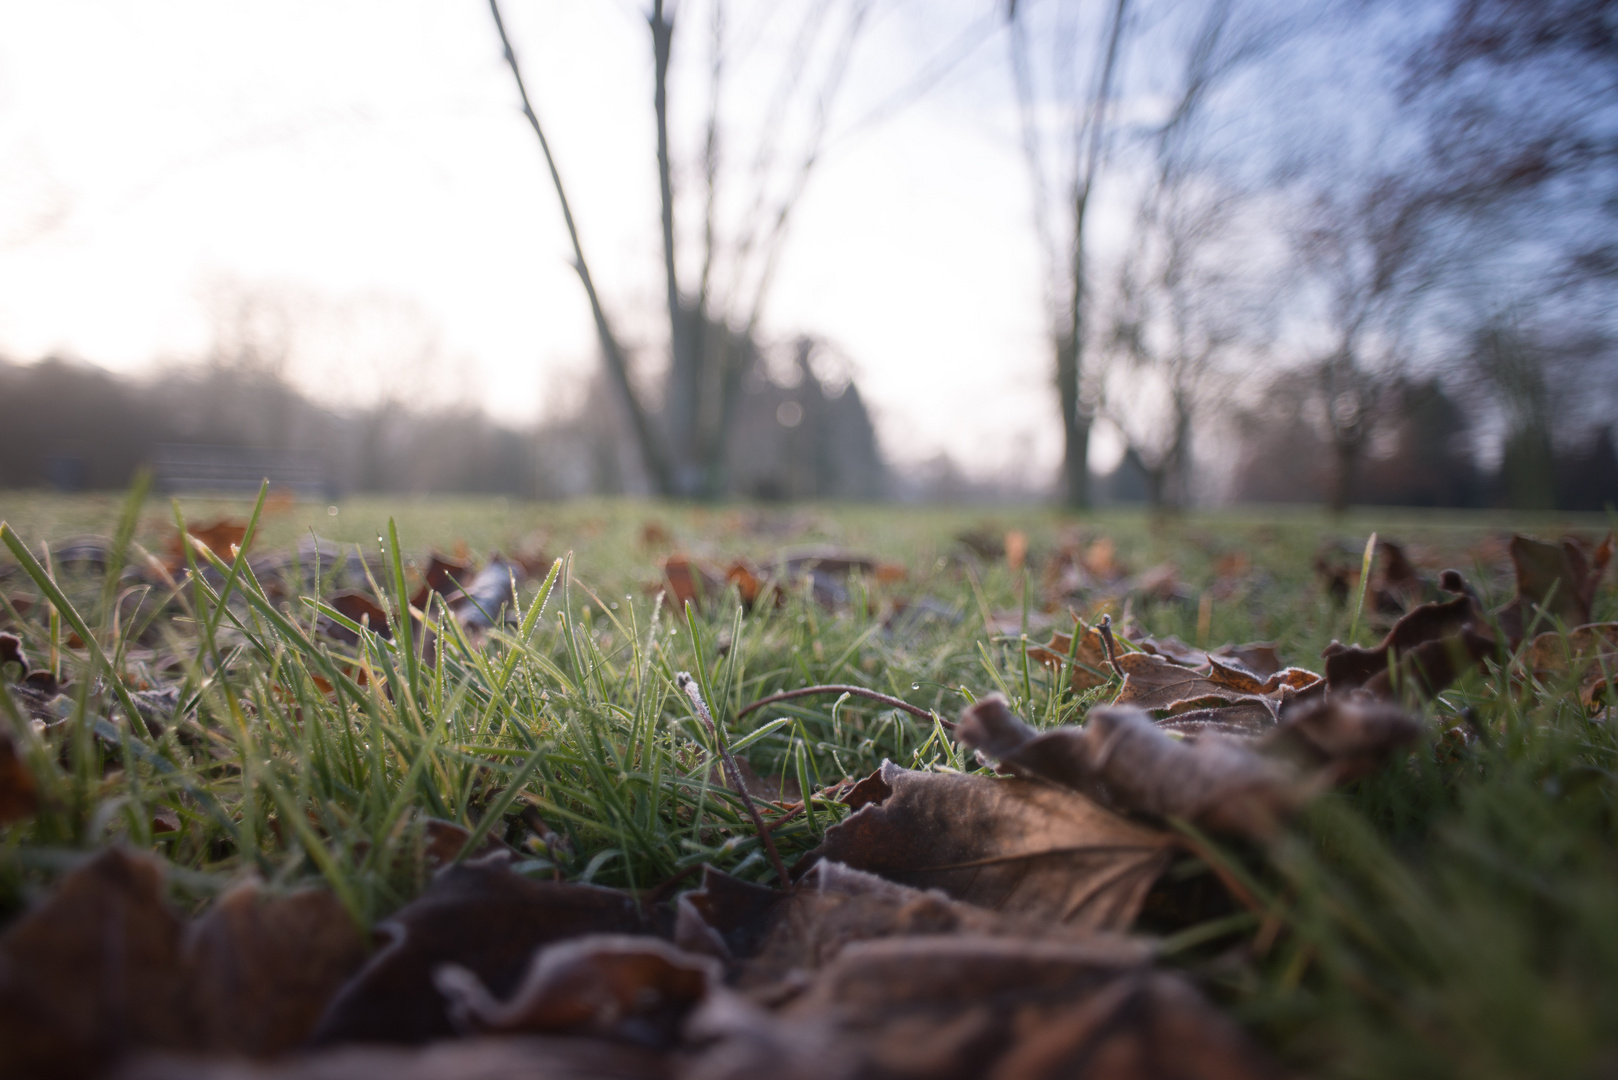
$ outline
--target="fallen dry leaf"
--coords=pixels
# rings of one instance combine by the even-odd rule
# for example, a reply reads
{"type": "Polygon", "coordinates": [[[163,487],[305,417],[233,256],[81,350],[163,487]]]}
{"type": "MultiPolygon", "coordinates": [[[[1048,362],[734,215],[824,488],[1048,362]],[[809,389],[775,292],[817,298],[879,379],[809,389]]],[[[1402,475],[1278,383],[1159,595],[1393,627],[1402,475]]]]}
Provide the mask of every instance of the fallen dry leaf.
{"type": "Polygon", "coordinates": [[[194,1038],[181,959],[182,922],[165,903],[161,869],[154,860],[112,848],[66,876],[44,902],[18,919],[0,939],[0,1076],[40,1078],[90,1076],[133,1047],[180,1049],[192,1046],[194,1038]]]}
{"type": "Polygon", "coordinates": [[[524,572],[520,566],[497,556],[463,584],[460,593],[448,598],[450,608],[459,622],[467,628],[491,628],[500,620],[510,624],[516,621],[516,587],[524,578],[524,572]]]}
{"type": "Polygon", "coordinates": [[[961,545],[986,562],[998,561],[1006,556],[1005,534],[991,526],[986,525],[956,533],[955,540],[961,545]]]}
{"type": "Polygon", "coordinates": [[[1135,706],[1149,711],[1182,712],[1223,702],[1233,703],[1254,697],[1271,701],[1272,712],[1277,711],[1285,697],[1308,690],[1320,681],[1319,675],[1297,668],[1286,668],[1262,678],[1231,661],[1210,656],[1206,664],[1197,668],[1187,668],[1163,657],[1142,652],[1122,655],[1118,662],[1126,677],[1114,704],[1135,706]]]}
{"type": "Polygon", "coordinates": [[[1421,723],[1397,706],[1387,702],[1332,699],[1317,699],[1300,703],[1286,711],[1280,724],[1263,738],[1262,748],[1321,771],[1328,785],[1342,784],[1370,773],[1383,766],[1395,752],[1416,742],[1422,730],[1421,723]]]}
{"type": "MultiPolygon", "coordinates": [[[[186,532],[194,541],[199,542],[221,559],[227,561],[233,560],[247,533],[247,522],[223,517],[205,525],[195,524],[187,525],[186,532]]],[[[177,530],[167,538],[166,549],[169,555],[169,568],[176,572],[187,566],[186,552],[180,535],[177,530]]]]}
{"type": "Polygon", "coordinates": [[[0,826],[31,817],[38,810],[38,795],[36,779],[17,749],[14,738],[8,733],[0,731],[0,826]]]}
{"type": "Polygon", "coordinates": [[[1010,914],[951,899],[941,891],[914,889],[835,862],[819,861],[787,893],[745,882],[708,867],[701,888],[681,895],[677,909],[675,941],[683,950],[708,955],[733,966],[735,984],[745,989],[767,987],[791,980],[794,973],[822,968],[853,942],[901,936],[959,933],[1039,939],[1088,936],[1092,933],[1027,915],[1010,914]]]}
{"type": "Polygon", "coordinates": [[[1167,863],[1172,842],[1166,836],[1122,819],[1080,794],[1033,781],[911,771],[886,763],[850,793],[855,812],[830,830],[809,859],[835,861],[917,888],[937,888],[953,898],[1002,912],[1040,915],[1053,921],[1095,930],[1121,930],[1131,924],[1150,885],[1167,863]]]}
{"type": "Polygon", "coordinates": [[[1028,552],[1028,541],[1026,533],[1019,530],[1010,530],[1004,536],[1004,548],[1008,567],[1013,573],[1022,570],[1026,564],[1028,552]]]}
{"type": "Polygon", "coordinates": [[[721,596],[725,585],[724,575],[715,567],[703,560],[696,560],[684,554],[672,554],[660,561],[662,580],[658,587],[666,590],[677,613],[687,604],[700,607],[704,597],[721,596]]]}
{"type": "Polygon", "coordinates": [[[715,994],[687,1027],[692,1038],[712,1042],[688,1075],[726,1080],[760,1076],[849,1080],[855,1077],[996,1078],[1116,1077],[1120,1080],[1231,1080],[1276,1077],[1279,1073],[1236,1027],[1218,1014],[1182,979],[1145,968],[1139,948],[1104,937],[1082,942],[1047,942],[951,933],[852,943],[813,978],[806,991],[772,1014],[731,994],[715,994]]]}
{"type": "Polygon", "coordinates": [[[1259,754],[1242,741],[1213,734],[1190,741],[1172,738],[1137,707],[1115,706],[1091,709],[1084,727],[1064,727],[1041,733],[1014,715],[1000,695],[989,695],[964,711],[955,731],[955,739],[1014,774],[1039,778],[1090,796],[1120,811],[1182,818],[1211,829],[1263,836],[1273,831],[1277,822],[1300,807],[1314,793],[1304,777],[1285,763],[1259,754]]]}
{"type": "Polygon", "coordinates": [[[1237,666],[1264,680],[1286,667],[1274,643],[1260,642],[1244,644],[1228,644],[1211,651],[1196,648],[1172,635],[1161,638],[1143,635],[1129,639],[1144,652],[1162,657],[1174,663],[1193,668],[1202,667],[1212,658],[1237,666]]]}
{"type": "Polygon", "coordinates": [[[1529,643],[1523,655],[1525,665],[1540,678],[1563,677],[1579,682],[1581,702],[1588,708],[1595,708],[1605,698],[1608,681],[1618,674],[1618,622],[1581,625],[1565,633],[1554,631],[1539,634],[1529,643]]]}
{"type": "MultiPolygon", "coordinates": [[[[352,621],[368,628],[379,637],[391,640],[392,634],[387,612],[373,597],[363,590],[351,589],[334,593],[326,602],[334,609],[352,621]]],[[[358,640],[357,635],[333,619],[322,617],[317,621],[317,626],[323,633],[347,644],[355,644],[358,640]]]]}
{"type": "Polygon", "coordinates": [[[1452,600],[1419,605],[1397,621],[1380,643],[1372,647],[1345,646],[1334,640],[1323,652],[1326,686],[1333,696],[1361,688],[1375,697],[1390,698],[1399,693],[1432,697],[1497,649],[1475,598],[1458,571],[1445,570],[1441,578],[1441,588],[1456,595],[1452,600]]]}
{"type": "Polygon", "coordinates": [[[1517,534],[1511,537],[1509,552],[1516,576],[1516,593],[1513,599],[1497,613],[1498,621],[1510,645],[1515,648],[1528,632],[1554,628],[1544,620],[1552,617],[1568,628],[1590,623],[1594,592],[1613,553],[1614,536],[1609,534],[1590,557],[1577,541],[1568,538],[1555,545],[1517,534]]]}
{"type": "Polygon", "coordinates": [[[1090,710],[1085,725],[1038,732],[1012,713],[1004,698],[991,694],[964,711],[955,730],[956,740],[1013,774],[1040,778],[1088,794],[1116,810],[1185,819],[1214,830],[1264,836],[1321,790],[1371,772],[1419,736],[1420,724],[1394,705],[1310,698],[1290,701],[1277,722],[1225,723],[1217,714],[1240,706],[1182,715],[1157,723],[1137,707],[1114,706],[1090,710]],[[1192,715],[1197,719],[1175,739],[1167,731],[1192,715]]]}
{"type": "Polygon", "coordinates": [[[720,965],[710,957],[687,953],[651,936],[592,935],[547,946],[534,954],[524,977],[509,1000],[499,1001],[473,972],[454,964],[444,964],[435,971],[434,983],[449,1001],[448,1010],[457,1027],[467,1032],[581,1035],[661,1049],[674,1048],[685,1016],[723,979],[720,965]]]}
{"type": "Polygon", "coordinates": [[[1085,627],[1082,621],[1075,619],[1075,632],[1080,632],[1077,654],[1073,653],[1073,635],[1054,632],[1050,641],[1042,645],[1031,646],[1028,650],[1028,658],[1058,671],[1071,662],[1070,687],[1076,694],[1109,682],[1109,663],[1104,641],[1097,627],[1085,627]]]}
{"type": "Polygon", "coordinates": [[[419,1043],[452,1035],[455,1030],[431,978],[438,965],[452,962],[470,970],[493,995],[509,995],[521,978],[532,950],[551,942],[592,933],[629,933],[646,928],[632,898],[621,891],[590,886],[529,880],[507,869],[502,859],[452,866],[439,873],[423,895],[377,927],[391,939],[332,1001],[311,1038],[317,1046],[353,1041],[419,1043]]]}
{"type": "Polygon", "coordinates": [[[448,555],[435,551],[430,553],[426,566],[421,573],[421,585],[411,597],[410,602],[413,607],[425,611],[431,594],[435,593],[447,598],[459,595],[463,587],[475,577],[475,571],[471,560],[461,555],[448,555]]]}
{"type": "Polygon", "coordinates": [[[383,1046],[349,1047],[307,1054],[276,1064],[259,1064],[229,1060],[206,1060],[166,1055],[137,1058],[117,1073],[114,1080],[451,1080],[669,1080],[673,1072],[665,1055],[633,1047],[575,1038],[501,1036],[464,1039],[411,1048],[383,1046]]]}
{"type": "Polygon", "coordinates": [[[181,948],[187,994],[193,1003],[195,1044],[212,1052],[267,1056],[289,1051],[302,1043],[339,987],[364,963],[368,952],[366,939],[336,897],[327,890],[306,889],[281,896],[266,896],[258,885],[249,882],[226,893],[186,932],[181,948]]]}

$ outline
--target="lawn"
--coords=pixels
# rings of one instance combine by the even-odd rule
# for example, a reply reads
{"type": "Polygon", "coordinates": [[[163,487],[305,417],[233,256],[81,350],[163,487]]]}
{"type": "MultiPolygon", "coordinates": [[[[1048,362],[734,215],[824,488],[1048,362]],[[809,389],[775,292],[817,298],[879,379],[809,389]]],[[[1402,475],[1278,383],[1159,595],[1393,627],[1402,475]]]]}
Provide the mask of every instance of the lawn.
{"type": "MultiPolygon", "coordinates": [[[[1077,724],[1121,692],[1117,661],[1075,680],[1076,651],[1044,664],[1034,646],[1107,615],[1126,655],[1174,635],[1192,650],[1264,640],[1289,664],[1321,673],[1328,643],[1376,644],[1405,609],[1442,600],[1439,571],[1458,569],[1489,613],[1515,594],[1510,535],[1600,543],[1608,518],[1368,511],[1333,520],[1313,510],[1206,511],[1158,520],[1128,509],[1073,516],[1047,508],[669,505],[603,500],[548,504],[372,497],[337,504],[214,502],[0,493],[12,551],[0,552],[0,629],[17,635],[33,669],[61,681],[50,695],[14,688],[3,698],[14,763],[4,782],[31,793],[0,831],[0,920],[16,929],[96,853],[115,846],[155,856],[174,910],[200,921],[249,876],[270,896],[315,886],[367,930],[418,900],[441,866],[504,845],[516,876],[618,889],[645,913],[700,885],[705,866],[762,887],[836,849],[852,784],[887,762],[934,777],[992,773],[950,731],[965,707],[996,693],[1040,732],[1077,724]],[[486,607],[433,583],[435,567],[481,568],[496,551],[511,559],[486,607]],[[227,543],[178,545],[177,516],[195,529],[221,519],[253,521],[251,544],[238,560],[227,543]],[[743,710],[779,691],[852,684],[905,701],[912,711],[838,691],[743,710]],[[1359,572],[1370,534],[1399,543],[1417,576],[1390,576],[1387,548],[1364,583],[1359,572]],[[379,626],[399,627],[402,598],[421,610],[411,648],[379,626]],[[689,566],[698,601],[685,608],[664,562],[689,566]],[[727,747],[749,776],[745,798],[721,763],[727,747]],[[110,547],[74,546],[85,535],[114,538],[110,547]],[[104,550],[111,576],[82,553],[104,550]]],[[[1124,821],[1173,847],[1126,923],[1103,926],[1145,944],[1155,969],[1179,975],[1286,1068],[1323,1076],[1585,1077],[1618,1068],[1618,757],[1609,694],[1573,662],[1549,671],[1530,661],[1534,636],[1549,631],[1575,661],[1589,650],[1557,619],[1559,582],[1520,646],[1496,648],[1438,694],[1394,694],[1419,734],[1377,766],[1317,787],[1272,830],[1212,829],[1200,818],[1114,805],[1124,821]]],[[[1587,622],[1618,620],[1611,570],[1593,592],[1587,622]]],[[[111,1050],[63,1070],[88,1075],[112,1060],[111,1050]]],[[[939,878],[952,903],[975,899],[939,878]]]]}

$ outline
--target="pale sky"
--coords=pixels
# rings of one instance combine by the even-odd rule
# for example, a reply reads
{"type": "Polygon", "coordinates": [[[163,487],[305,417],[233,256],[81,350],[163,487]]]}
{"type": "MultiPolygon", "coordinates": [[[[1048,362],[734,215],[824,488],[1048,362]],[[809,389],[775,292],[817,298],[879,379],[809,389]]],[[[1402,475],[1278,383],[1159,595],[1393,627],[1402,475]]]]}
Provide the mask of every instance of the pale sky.
{"type": "MultiPolygon", "coordinates": [[[[225,281],[304,298],[329,310],[368,304],[405,312],[403,336],[435,334],[444,372],[410,385],[453,385],[504,420],[521,424],[562,406],[577,375],[596,363],[594,332],[538,145],[522,116],[486,4],[478,0],[165,0],[155,3],[0,0],[0,352],[25,362],[58,351],[130,373],[162,357],[198,357],[212,339],[207,303],[225,281]]],[[[988,39],[920,102],[835,142],[799,207],[763,326],[766,338],[811,331],[836,341],[851,359],[891,459],[914,463],[944,449],[978,473],[1023,464],[1036,482],[1053,473],[1060,445],[1041,301],[1041,273],[1005,55],[989,1],[877,3],[831,125],[834,136],[899,91],[974,24],[988,39]]],[[[631,0],[505,0],[503,8],[539,113],[556,152],[598,285],[627,338],[649,342],[657,333],[662,285],[650,90],[650,43],[640,6],[631,0]]],[[[356,350],[342,335],[311,333],[294,373],[362,395],[376,364],[338,365],[356,350]]],[[[679,25],[675,116],[689,119],[701,106],[706,23],[695,17],[679,25]]],[[[745,71],[736,80],[738,119],[758,104],[745,71]]],[[[755,51],[755,71],[782,62],[766,33],[755,51]]],[[[686,171],[695,166],[689,122],[679,132],[686,171]]]]}

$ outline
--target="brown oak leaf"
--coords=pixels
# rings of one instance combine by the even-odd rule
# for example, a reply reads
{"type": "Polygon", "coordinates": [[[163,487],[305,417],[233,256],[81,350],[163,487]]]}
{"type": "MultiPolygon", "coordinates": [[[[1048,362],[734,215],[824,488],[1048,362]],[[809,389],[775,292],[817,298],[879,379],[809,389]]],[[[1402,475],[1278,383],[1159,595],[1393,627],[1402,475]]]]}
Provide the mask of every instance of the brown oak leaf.
{"type": "Polygon", "coordinates": [[[1151,711],[1182,712],[1223,702],[1235,703],[1249,698],[1273,698],[1277,709],[1289,688],[1294,693],[1308,690],[1321,680],[1319,676],[1300,668],[1286,668],[1262,678],[1236,664],[1211,656],[1203,667],[1188,668],[1159,656],[1143,653],[1119,656],[1119,665],[1125,676],[1124,683],[1113,704],[1134,706],[1151,711]]]}

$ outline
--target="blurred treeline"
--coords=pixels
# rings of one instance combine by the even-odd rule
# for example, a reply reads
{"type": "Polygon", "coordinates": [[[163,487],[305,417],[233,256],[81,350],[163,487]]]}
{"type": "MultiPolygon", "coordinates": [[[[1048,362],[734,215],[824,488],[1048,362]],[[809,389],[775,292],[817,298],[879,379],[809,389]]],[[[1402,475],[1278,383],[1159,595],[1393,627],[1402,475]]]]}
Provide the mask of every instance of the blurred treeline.
{"type": "MultiPolygon", "coordinates": [[[[294,450],[322,462],[328,492],[491,493],[531,499],[641,491],[632,450],[624,441],[612,398],[598,378],[587,379],[578,407],[526,429],[500,424],[474,406],[412,407],[394,398],[346,409],[304,394],[282,374],[248,362],[174,365],[144,379],[126,379],[86,363],[52,357],[27,365],[0,359],[0,487],[46,487],[69,491],[123,488],[161,447],[177,445],[294,450]]],[[[772,379],[759,364],[743,388],[730,447],[732,476],[740,494],[760,498],[877,498],[890,494],[890,476],[877,448],[875,432],[854,385],[814,371],[808,361],[818,344],[804,339],[792,347],[798,367],[772,379]]]]}
{"type": "MultiPolygon", "coordinates": [[[[589,379],[578,407],[526,430],[501,424],[471,406],[415,412],[392,401],[344,411],[313,400],[276,374],[228,365],[177,366],[137,381],[82,362],[49,358],[29,365],[0,360],[0,486],[73,490],[120,489],[163,444],[299,449],[321,460],[332,492],[486,493],[538,498],[639,491],[634,454],[614,416],[612,394],[599,379],[589,379]]],[[[1577,441],[1514,442],[1492,467],[1476,460],[1466,405],[1436,380],[1391,383],[1381,401],[1380,438],[1358,479],[1351,501],[1369,505],[1599,509],[1618,500],[1618,453],[1610,426],[1598,427],[1577,441]]],[[[804,340],[794,350],[805,366],[792,386],[755,369],[740,411],[733,469],[741,496],[766,499],[811,497],[959,501],[1023,500],[1048,497],[1048,492],[970,478],[946,455],[907,471],[885,465],[856,386],[817,375],[807,363],[815,344],[804,340]]],[[[1271,385],[1272,398],[1241,443],[1227,492],[1237,502],[1326,502],[1334,466],[1330,447],[1310,428],[1300,403],[1310,391],[1299,379],[1278,378],[1271,385]]],[[[1113,471],[1092,478],[1098,503],[1145,503],[1151,499],[1150,473],[1131,449],[1113,471]]]]}

